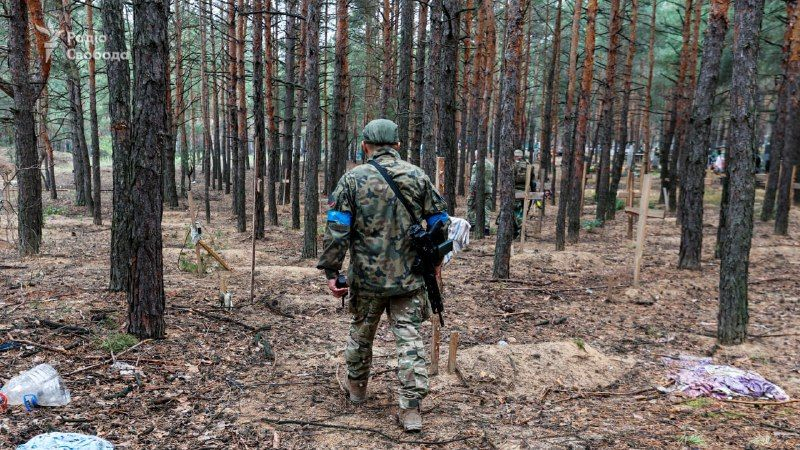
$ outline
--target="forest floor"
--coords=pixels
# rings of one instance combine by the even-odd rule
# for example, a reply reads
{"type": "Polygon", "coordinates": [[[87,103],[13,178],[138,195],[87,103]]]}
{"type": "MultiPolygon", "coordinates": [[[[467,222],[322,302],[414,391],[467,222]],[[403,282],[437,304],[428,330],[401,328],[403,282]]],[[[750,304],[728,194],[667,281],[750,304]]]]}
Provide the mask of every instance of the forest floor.
{"type": "MultiPolygon", "coordinates": [[[[0,381],[44,361],[58,367],[73,396],[68,407],[37,409],[29,413],[17,406],[0,415],[0,447],[9,448],[45,431],[69,431],[99,435],[122,449],[315,448],[417,448],[441,445],[451,448],[800,448],[800,403],[764,406],[668,396],[654,389],[667,383],[663,356],[712,356],[715,362],[755,371],[784,388],[792,398],[800,397],[800,229],[800,213],[792,211],[790,237],[773,237],[770,224],[756,223],[750,267],[750,340],[740,347],[715,347],[718,265],[713,258],[718,206],[707,204],[703,271],[678,271],[676,265],[680,236],[674,218],[649,221],[641,288],[631,288],[633,243],[626,238],[626,219],[622,212],[604,227],[582,232],[581,242],[562,252],[554,252],[553,207],[548,208],[541,237],[533,238],[511,259],[512,282],[491,282],[494,238],[475,242],[443,270],[446,308],[440,374],[431,378],[431,394],[423,403],[425,431],[418,435],[404,435],[396,423],[394,339],[384,320],[377,334],[369,401],[358,407],[346,401],[337,382],[350,317],[329,294],[314,261],[300,259],[302,232],[288,228],[289,207],[280,207],[280,227],[269,227],[257,250],[255,300],[249,301],[250,233],[235,233],[228,197],[212,192],[212,221],[203,234],[235,270],[227,280],[235,302],[231,312],[218,307],[219,266],[202,276],[190,271],[195,253],[185,246],[188,222],[184,200],[180,210],[165,209],[163,220],[165,286],[167,299],[166,340],[134,343],[125,337],[126,295],[107,291],[111,192],[103,192],[104,226],[95,226],[83,207],[74,207],[69,169],[59,170],[59,200],[45,199],[46,215],[41,257],[20,259],[8,245],[0,249],[0,341],[27,340],[26,346],[1,353],[0,381]],[[458,376],[445,373],[449,332],[459,330],[458,376]],[[265,358],[262,336],[269,342],[275,360],[265,358]],[[121,371],[114,361],[136,367],[121,371]]],[[[104,188],[111,188],[109,169],[103,171],[104,188]]],[[[585,218],[593,218],[593,208],[587,204],[585,218]]],[[[455,215],[464,216],[463,198],[455,215]]],[[[716,183],[709,197],[720,197],[716,183]]],[[[430,323],[422,329],[429,343],[430,323]]]]}

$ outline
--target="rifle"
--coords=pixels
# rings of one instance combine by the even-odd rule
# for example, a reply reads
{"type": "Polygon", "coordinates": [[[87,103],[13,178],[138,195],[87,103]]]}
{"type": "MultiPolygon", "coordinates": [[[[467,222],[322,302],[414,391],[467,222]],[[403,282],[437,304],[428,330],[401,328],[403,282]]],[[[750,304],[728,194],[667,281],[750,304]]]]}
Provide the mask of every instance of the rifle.
{"type": "Polygon", "coordinates": [[[401,202],[411,217],[413,222],[408,232],[413,248],[417,254],[412,269],[413,273],[422,275],[426,288],[433,312],[439,315],[440,323],[444,327],[444,322],[442,313],[444,309],[441,293],[435,273],[436,267],[440,265],[445,255],[451,251],[453,247],[452,240],[448,240],[442,228],[443,224],[440,220],[424,229],[415,215],[411,206],[385,168],[376,161],[372,160],[368,163],[376,168],[401,202]]]}

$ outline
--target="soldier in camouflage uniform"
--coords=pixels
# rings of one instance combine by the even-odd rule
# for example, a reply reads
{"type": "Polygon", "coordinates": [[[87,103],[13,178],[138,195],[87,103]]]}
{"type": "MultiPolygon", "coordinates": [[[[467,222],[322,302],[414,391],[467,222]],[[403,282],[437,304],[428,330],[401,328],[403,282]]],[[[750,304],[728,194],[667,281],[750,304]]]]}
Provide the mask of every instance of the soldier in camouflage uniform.
{"type": "MultiPolygon", "coordinates": [[[[494,173],[494,166],[490,159],[486,158],[484,163],[485,171],[484,178],[485,182],[484,197],[485,200],[484,205],[484,224],[485,234],[488,235],[490,230],[489,224],[490,222],[490,216],[492,209],[492,200],[494,173]]],[[[477,189],[477,161],[472,164],[469,195],[467,201],[467,219],[473,229],[476,225],[476,214],[475,207],[477,203],[476,197],[477,189]]]]}
{"type": "MultiPolygon", "coordinates": [[[[369,164],[363,164],[347,172],[339,181],[329,200],[326,231],[323,238],[324,249],[317,266],[325,271],[329,287],[335,297],[340,297],[348,293],[348,288],[337,288],[335,282],[348,249],[350,249],[349,288],[349,310],[352,315],[349,336],[345,351],[347,378],[344,383],[351,401],[359,403],[366,399],[366,388],[372,360],[372,345],[381,316],[386,310],[396,340],[398,364],[400,420],[406,431],[421,431],[420,401],[429,393],[425,345],[419,334],[420,324],[431,316],[431,310],[422,276],[411,271],[415,256],[407,231],[412,224],[412,218],[377,169],[369,164]]],[[[396,123],[378,118],[364,127],[362,147],[368,160],[375,160],[386,169],[412,207],[416,216],[424,219],[429,226],[440,221],[449,226],[445,203],[423,170],[400,159],[396,123]]]]}
{"type": "MultiPolygon", "coordinates": [[[[530,164],[524,156],[523,150],[515,150],[514,155],[514,186],[515,192],[526,192],[525,185],[527,175],[527,171],[530,164]]],[[[520,234],[524,210],[524,199],[520,199],[515,198],[514,208],[515,224],[515,238],[520,234]]],[[[532,191],[536,191],[536,184],[532,171],[530,185],[527,190],[532,191]]]]}

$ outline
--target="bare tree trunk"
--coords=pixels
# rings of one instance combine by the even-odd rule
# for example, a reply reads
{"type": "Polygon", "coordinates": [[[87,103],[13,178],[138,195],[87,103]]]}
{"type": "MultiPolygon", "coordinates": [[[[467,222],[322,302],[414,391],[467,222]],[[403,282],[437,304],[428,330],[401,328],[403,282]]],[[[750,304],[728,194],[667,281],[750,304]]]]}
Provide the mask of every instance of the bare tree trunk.
{"type": "Polygon", "coordinates": [[[172,77],[170,60],[166,62],[167,67],[165,72],[167,90],[166,99],[166,105],[168,113],[166,119],[166,124],[167,142],[165,150],[162,155],[162,191],[164,202],[168,206],[173,209],[178,207],[178,198],[176,182],[175,156],[176,152],[177,126],[173,108],[171,86],[171,77],[172,77]]]}
{"type": "Polygon", "coordinates": [[[471,55],[472,43],[472,33],[471,29],[472,23],[473,0],[467,0],[463,20],[464,36],[463,63],[462,62],[463,69],[460,100],[461,98],[461,104],[458,110],[458,120],[459,138],[456,143],[458,152],[457,195],[466,195],[466,182],[465,177],[466,169],[470,159],[468,142],[473,136],[475,130],[469,130],[468,123],[470,114],[474,115],[474,95],[470,95],[470,85],[471,75],[474,66],[471,55]]]}
{"type": "Polygon", "coordinates": [[[187,133],[185,112],[187,108],[185,100],[185,86],[184,82],[182,45],[183,15],[181,0],[175,0],[175,15],[176,19],[175,26],[176,39],[175,70],[176,111],[175,115],[177,122],[177,126],[180,133],[180,157],[181,161],[180,170],[181,175],[180,188],[180,198],[186,198],[186,185],[189,175],[188,160],[189,156],[188,151],[189,146],[187,133]]]}
{"type": "Polygon", "coordinates": [[[731,0],[712,0],[703,46],[703,53],[698,83],[695,91],[692,112],[689,123],[687,156],[684,167],[684,173],[680,180],[681,184],[683,219],[681,223],[682,234],[679,254],[678,267],[684,269],[700,269],[703,235],[703,209],[704,183],[707,154],[710,142],[713,100],[717,86],[721,60],[728,26],[728,11],[731,0]]]}
{"type": "Polygon", "coordinates": [[[93,19],[93,11],[92,0],[88,0],[86,4],[87,35],[88,39],[88,50],[91,55],[88,62],[89,80],[90,131],[92,151],[92,171],[93,223],[96,225],[102,225],[101,198],[100,159],[99,137],[96,92],[96,62],[94,57],[95,51],[95,43],[93,19]]]}
{"type": "Polygon", "coordinates": [[[603,96],[600,119],[598,124],[600,153],[599,163],[597,167],[598,179],[596,194],[597,198],[596,220],[602,223],[606,220],[607,212],[611,205],[609,205],[610,164],[611,152],[613,144],[614,131],[615,83],[616,78],[617,58],[621,25],[620,0],[611,0],[611,11],[609,44],[605,78],[602,86],[603,96]]]}
{"type": "Polygon", "coordinates": [[[29,79],[30,56],[30,35],[28,31],[28,6],[25,0],[9,0],[10,17],[8,61],[12,87],[3,89],[9,96],[13,97],[14,105],[12,112],[14,123],[14,139],[18,186],[18,248],[20,256],[26,256],[39,254],[43,224],[42,201],[42,191],[34,116],[36,93],[29,79]]]}
{"type": "Polygon", "coordinates": [[[224,115],[221,116],[219,111],[220,101],[219,96],[223,89],[220,89],[217,74],[218,69],[215,31],[216,29],[213,13],[213,2],[208,3],[209,10],[208,17],[211,33],[210,37],[211,41],[211,55],[212,59],[211,66],[211,78],[212,88],[211,88],[213,115],[213,145],[212,168],[212,187],[216,190],[223,190],[223,185],[220,133],[221,133],[220,122],[224,115]]]}
{"type": "MultiPolygon", "coordinates": [[[[489,124],[489,116],[493,87],[493,77],[496,55],[496,34],[494,8],[491,0],[481,0],[479,12],[479,24],[482,24],[480,33],[482,42],[480,64],[476,64],[476,70],[480,70],[480,82],[478,88],[481,92],[479,113],[479,122],[477,130],[476,146],[477,150],[476,161],[476,176],[475,190],[477,194],[486,192],[485,179],[485,160],[487,156],[489,124]]],[[[480,224],[476,229],[476,238],[481,239],[485,237],[484,228],[482,224],[486,223],[485,210],[485,195],[475,195],[476,224],[480,224]]]]}
{"type": "Polygon", "coordinates": [[[419,8],[417,42],[417,49],[415,58],[414,103],[414,111],[411,136],[408,150],[409,152],[409,161],[413,164],[420,165],[420,146],[422,141],[423,127],[423,113],[425,86],[425,79],[427,67],[426,61],[426,57],[428,6],[426,3],[420,3],[419,8]]]}
{"type": "Polygon", "coordinates": [[[585,56],[577,112],[577,122],[574,141],[573,158],[573,171],[571,181],[571,193],[568,205],[568,240],[572,243],[577,243],[580,231],[581,205],[584,158],[584,151],[587,140],[587,129],[594,63],[595,40],[597,7],[597,0],[588,0],[586,35],[584,49],[585,56]]]}
{"type": "Polygon", "coordinates": [[[317,217],[319,210],[318,187],[318,168],[321,145],[321,127],[320,104],[319,75],[319,42],[320,12],[321,0],[308,0],[306,40],[306,90],[308,97],[308,120],[306,128],[306,150],[304,208],[304,239],[302,251],[302,258],[313,258],[317,256],[317,217]]]}
{"type": "Polygon", "coordinates": [[[501,191],[500,195],[501,203],[493,269],[493,277],[498,278],[509,278],[510,273],[509,267],[512,241],[514,233],[515,221],[513,209],[514,204],[513,154],[515,141],[514,137],[517,132],[514,120],[516,105],[515,98],[521,64],[524,24],[524,16],[525,6],[520,4],[520,0],[509,0],[507,8],[506,33],[504,55],[505,62],[502,77],[503,88],[502,107],[503,122],[501,140],[500,181],[498,185],[501,191]]]}
{"type": "Polygon", "coordinates": [[[246,212],[246,169],[249,163],[247,127],[247,115],[245,85],[245,70],[244,51],[246,32],[246,15],[241,14],[245,9],[245,0],[238,0],[237,5],[238,10],[236,38],[236,87],[238,140],[237,165],[237,182],[234,194],[237,198],[237,232],[245,232],[247,227],[246,212]]]}
{"type": "Polygon", "coordinates": [[[50,190],[50,197],[54,200],[58,198],[57,193],[57,187],[55,181],[53,147],[49,136],[48,123],[49,101],[49,94],[46,84],[43,88],[39,101],[41,113],[39,123],[39,133],[41,137],[46,154],[46,162],[47,166],[45,170],[50,181],[48,186],[50,190]]]}
{"type": "Polygon", "coordinates": [[[252,17],[253,29],[252,37],[253,41],[252,54],[253,61],[252,66],[254,133],[254,157],[253,186],[254,206],[253,231],[255,240],[264,238],[265,220],[264,180],[266,169],[266,132],[264,112],[265,108],[264,95],[263,39],[263,17],[261,0],[254,0],[252,17]]]}
{"type": "Polygon", "coordinates": [[[380,111],[381,117],[386,118],[390,117],[390,106],[392,99],[392,73],[394,69],[393,61],[394,57],[392,51],[392,40],[391,9],[390,0],[382,0],[383,6],[381,10],[382,35],[383,41],[382,50],[383,54],[381,66],[382,76],[380,103],[380,111]]]}
{"type": "MultiPolygon", "coordinates": [[[[778,194],[774,232],[779,235],[788,235],[789,216],[793,186],[798,181],[791,179],[794,173],[793,169],[800,161],[800,129],[797,118],[800,113],[800,54],[800,7],[795,3],[789,22],[789,43],[786,62],[785,90],[789,99],[786,103],[786,117],[794,119],[785,121],[784,137],[780,163],[780,175],[777,187],[778,194]]],[[[777,160],[771,163],[778,165],[777,160]]]]}
{"type": "Polygon", "coordinates": [[[737,70],[733,71],[731,93],[731,144],[727,163],[730,194],[726,216],[725,235],[721,242],[720,288],[717,339],[721,345],[741,344],[746,339],[748,318],[748,291],[749,257],[752,237],[753,217],[753,206],[755,195],[754,156],[755,100],[759,39],[765,0],[735,0],[733,62],[737,70]]]}
{"type": "MultiPolygon", "coordinates": [[[[113,189],[111,237],[110,250],[110,276],[109,289],[113,291],[128,291],[130,286],[131,240],[133,211],[129,189],[131,185],[131,128],[130,71],[128,59],[117,58],[106,61],[109,94],[108,106],[112,141],[113,189]]],[[[122,0],[104,0],[102,9],[103,19],[103,32],[106,37],[105,51],[114,54],[127,53],[127,44],[125,34],[125,23],[122,0]]]]}
{"type": "MultiPolygon", "coordinates": [[[[295,67],[296,35],[297,31],[296,20],[292,15],[286,17],[286,31],[285,44],[286,48],[285,65],[285,78],[284,113],[283,122],[281,180],[283,189],[281,195],[283,204],[289,202],[292,179],[293,137],[295,111],[295,67]],[[282,182],[289,179],[289,183],[282,182]]],[[[297,0],[288,0],[287,8],[290,14],[296,14],[297,0]]]]}
{"type": "Polygon", "coordinates": [[[573,165],[575,118],[576,112],[574,108],[577,79],[577,68],[578,48],[580,37],[580,21],[582,10],[582,0],[575,0],[573,12],[571,31],[571,40],[569,58],[567,95],[565,109],[564,131],[561,180],[558,209],[556,221],[556,251],[563,251],[565,247],[567,209],[571,195],[570,188],[575,169],[573,165]]]}
{"type": "Polygon", "coordinates": [[[443,0],[444,19],[442,33],[443,37],[442,42],[440,100],[442,105],[440,118],[439,141],[439,150],[445,158],[445,171],[444,175],[445,183],[443,195],[449,210],[454,211],[457,203],[456,192],[456,183],[458,156],[456,137],[456,97],[458,64],[459,14],[461,7],[461,0],[443,0]]]}
{"type": "Polygon", "coordinates": [[[207,224],[211,223],[210,204],[211,164],[211,153],[213,150],[213,144],[211,133],[209,95],[210,95],[208,85],[209,79],[208,75],[207,50],[207,40],[206,25],[207,15],[205,1],[199,5],[200,11],[200,16],[199,20],[201,45],[201,110],[203,129],[203,159],[202,163],[204,180],[204,196],[205,218],[207,224]]]}
{"type": "Polygon", "coordinates": [[[543,102],[544,106],[542,115],[541,138],[541,147],[540,168],[544,178],[540,181],[544,182],[547,179],[550,168],[553,123],[555,118],[553,113],[554,107],[554,98],[556,97],[557,89],[555,82],[556,72],[558,68],[559,57],[561,50],[562,1],[558,0],[554,31],[553,46],[549,61],[544,88],[543,102]]]}
{"type": "MultiPolygon", "coordinates": [[[[332,142],[331,155],[329,163],[330,169],[328,192],[332,193],[339,180],[345,172],[347,157],[348,133],[348,112],[350,104],[350,86],[348,56],[349,41],[348,36],[349,31],[348,18],[349,13],[347,0],[336,0],[336,40],[333,87],[333,96],[334,102],[332,124],[332,142]]],[[[408,124],[406,119],[406,128],[408,124]]]]}
{"type": "MultiPolygon", "coordinates": [[[[617,149],[614,156],[611,172],[611,183],[609,189],[607,204],[606,218],[610,220],[615,218],[617,198],[617,194],[627,151],[627,146],[629,142],[629,121],[632,121],[630,110],[632,87],[633,63],[636,52],[636,31],[638,19],[638,0],[631,0],[630,34],[628,38],[628,47],[623,76],[623,95],[617,135],[617,149]]],[[[628,170],[632,170],[632,163],[628,170]]],[[[634,146],[634,155],[636,147],[634,146]]]]}
{"type": "Polygon", "coordinates": [[[163,338],[165,300],[163,278],[162,243],[162,227],[161,158],[165,145],[167,111],[165,102],[168,92],[166,68],[168,62],[167,21],[168,3],[160,0],[134,0],[133,6],[134,24],[133,36],[134,86],[133,92],[134,98],[131,159],[133,174],[128,183],[134,212],[131,237],[130,289],[128,293],[128,332],[143,338],[163,338]]]}
{"type": "MultiPolygon", "coordinates": [[[[300,190],[301,172],[300,167],[302,118],[307,94],[304,89],[301,89],[296,97],[296,115],[294,125],[294,150],[292,164],[292,184],[291,193],[292,215],[292,229],[300,229],[300,190]]],[[[299,52],[300,58],[298,62],[298,83],[306,84],[306,40],[307,30],[305,26],[301,28],[299,42],[299,52]]],[[[309,0],[302,0],[301,5],[301,15],[305,18],[307,13],[309,0]]]]}
{"type": "MultiPolygon", "coordinates": [[[[412,63],[414,20],[414,0],[401,0],[401,33],[399,51],[398,109],[398,134],[400,141],[400,156],[408,160],[410,112],[411,102],[412,63]]],[[[337,23],[337,41],[339,40],[338,33],[338,20],[337,23]]],[[[337,20],[338,16],[338,0],[337,2],[337,20]]],[[[342,128],[346,128],[345,121],[342,128]]],[[[337,54],[337,63],[339,58],[337,54]]]]}
{"type": "MultiPolygon", "coordinates": [[[[266,110],[270,144],[268,148],[269,155],[267,173],[267,206],[268,210],[267,219],[268,225],[278,226],[277,201],[277,191],[276,186],[279,177],[280,157],[278,126],[278,122],[275,112],[276,89],[273,80],[275,74],[274,65],[273,47],[274,43],[272,31],[272,14],[267,14],[264,20],[265,24],[264,31],[265,38],[266,100],[266,110]]],[[[271,0],[267,0],[265,4],[267,10],[271,10],[271,0]]]]}
{"type": "Polygon", "coordinates": [[[443,34],[442,12],[443,8],[442,0],[431,0],[430,7],[431,32],[429,38],[429,47],[428,62],[425,66],[425,82],[422,127],[421,167],[430,178],[435,179],[437,144],[436,139],[437,103],[439,96],[440,86],[442,75],[442,66],[438,63],[441,59],[443,34]]]}
{"type": "MultiPolygon", "coordinates": [[[[237,100],[237,86],[238,70],[237,57],[238,53],[237,46],[236,5],[234,0],[228,0],[227,28],[228,50],[228,84],[227,95],[228,121],[227,130],[228,134],[227,149],[230,169],[229,174],[231,189],[231,198],[233,214],[238,217],[239,211],[238,181],[239,173],[238,167],[239,163],[239,142],[237,100]]],[[[230,192],[226,186],[226,193],[230,192]]]]}

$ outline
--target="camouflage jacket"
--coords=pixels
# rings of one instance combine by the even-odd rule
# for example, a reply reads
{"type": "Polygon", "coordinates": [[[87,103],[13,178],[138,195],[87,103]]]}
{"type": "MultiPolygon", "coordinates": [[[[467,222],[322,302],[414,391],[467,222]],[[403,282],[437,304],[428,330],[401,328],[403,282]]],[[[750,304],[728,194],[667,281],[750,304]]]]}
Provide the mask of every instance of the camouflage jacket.
{"type": "MultiPolygon", "coordinates": [[[[484,177],[485,183],[485,187],[484,194],[491,194],[493,191],[494,165],[488,157],[485,160],[485,173],[484,177]]],[[[470,183],[470,196],[477,189],[476,185],[477,173],[477,160],[472,166],[471,172],[470,183]]]]}
{"type": "MultiPolygon", "coordinates": [[[[514,162],[514,186],[515,190],[520,191],[524,190],[528,167],[530,164],[525,158],[514,162]]],[[[533,187],[534,183],[534,175],[532,171],[531,176],[529,191],[533,187]]]]}
{"type": "MultiPolygon", "coordinates": [[[[393,296],[415,291],[424,285],[422,277],[410,271],[415,257],[407,231],[412,224],[412,220],[407,211],[378,171],[370,164],[363,164],[345,173],[330,196],[326,230],[323,239],[324,250],[316,267],[324,270],[329,279],[335,276],[341,268],[349,247],[350,253],[349,284],[353,290],[385,296],[393,296]]],[[[381,147],[371,156],[387,170],[399,187],[403,195],[412,204],[416,217],[431,224],[439,220],[445,221],[445,227],[450,226],[444,200],[435,189],[429,178],[420,168],[402,160],[397,152],[389,147],[381,147]]]]}

